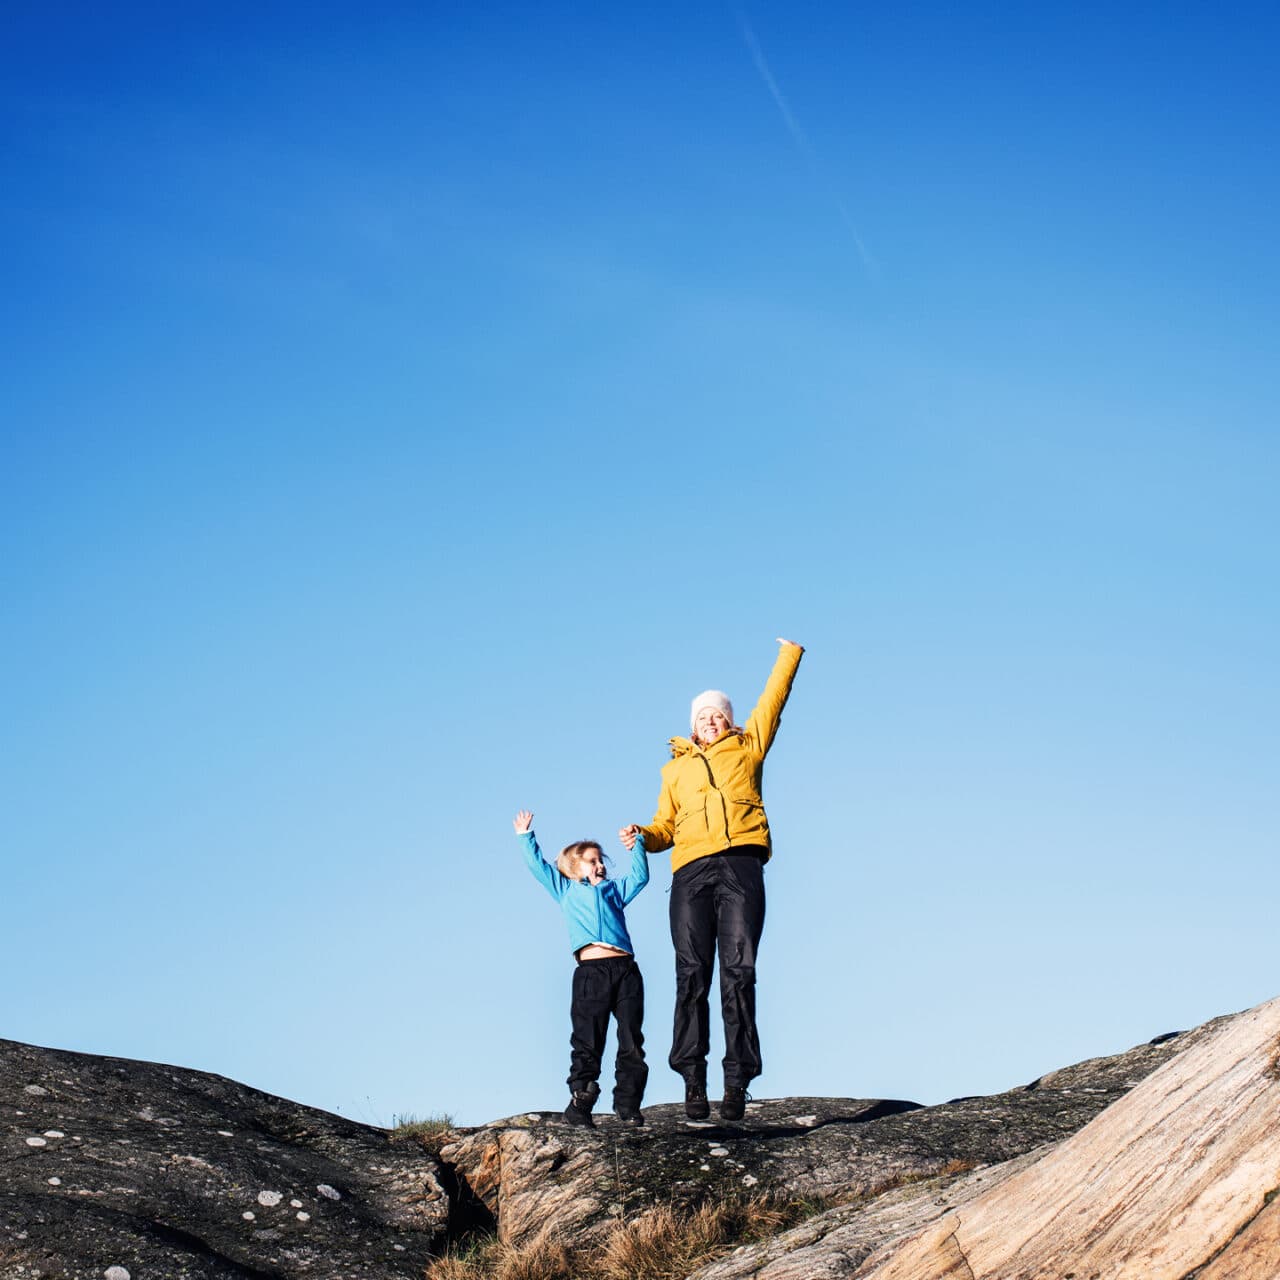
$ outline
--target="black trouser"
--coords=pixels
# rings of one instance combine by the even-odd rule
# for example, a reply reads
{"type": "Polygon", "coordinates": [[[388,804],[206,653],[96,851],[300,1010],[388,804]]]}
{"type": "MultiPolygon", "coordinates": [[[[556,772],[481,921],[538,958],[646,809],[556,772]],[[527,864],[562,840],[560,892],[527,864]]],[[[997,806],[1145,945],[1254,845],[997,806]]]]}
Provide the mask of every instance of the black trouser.
{"type": "Polygon", "coordinates": [[[614,1106],[640,1104],[649,1072],[643,1050],[642,1026],[644,1007],[643,981],[638,965],[630,955],[580,961],[574,971],[571,1012],[571,1066],[568,1083],[572,1090],[581,1090],[599,1077],[610,1014],[616,1018],[618,1044],[615,1069],[614,1106]]]}
{"type": "Polygon", "coordinates": [[[762,1068],[755,1012],[755,963],[765,915],[762,849],[761,854],[737,852],[702,857],[680,868],[674,875],[670,897],[670,927],[675,950],[677,992],[670,1066],[687,1079],[705,1081],[709,1039],[709,988],[718,949],[721,1002],[725,1037],[724,1084],[745,1088],[762,1068]]]}

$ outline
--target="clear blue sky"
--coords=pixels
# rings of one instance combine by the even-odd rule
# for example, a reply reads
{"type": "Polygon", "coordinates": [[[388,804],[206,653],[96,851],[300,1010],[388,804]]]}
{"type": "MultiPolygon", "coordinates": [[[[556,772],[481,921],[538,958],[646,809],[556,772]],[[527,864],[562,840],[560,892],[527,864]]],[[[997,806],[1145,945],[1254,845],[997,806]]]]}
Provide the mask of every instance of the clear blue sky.
{"type": "MultiPolygon", "coordinates": [[[[18,6],[0,53],[3,287],[0,291],[0,849],[4,870],[0,1036],[203,1068],[368,1121],[447,1110],[466,1123],[563,1104],[571,957],[556,908],[520,866],[509,817],[527,805],[547,847],[651,816],[668,735],[686,730],[690,695],[715,684],[749,709],[784,633],[809,647],[766,777],[776,842],[759,990],[766,1071],[755,1093],[942,1098],[991,1091],[1275,995],[1280,682],[1277,151],[1274,6],[700,6],[197,4],[18,6]]],[[[650,1101],[671,1100],[668,865],[629,911],[649,994],[650,1101]]]]}

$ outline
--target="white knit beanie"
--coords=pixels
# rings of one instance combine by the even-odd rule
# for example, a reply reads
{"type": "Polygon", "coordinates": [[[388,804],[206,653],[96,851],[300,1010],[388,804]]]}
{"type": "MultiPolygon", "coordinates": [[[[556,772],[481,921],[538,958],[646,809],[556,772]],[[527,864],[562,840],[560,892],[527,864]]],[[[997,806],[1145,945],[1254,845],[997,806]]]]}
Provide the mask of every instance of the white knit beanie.
{"type": "Polygon", "coordinates": [[[719,690],[710,689],[701,693],[692,700],[690,718],[691,730],[694,729],[697,715],[700,710],[709,707],[720,711],[726,718],[731,728],[735,724],[732,704],[727,694],[719,690]]]}

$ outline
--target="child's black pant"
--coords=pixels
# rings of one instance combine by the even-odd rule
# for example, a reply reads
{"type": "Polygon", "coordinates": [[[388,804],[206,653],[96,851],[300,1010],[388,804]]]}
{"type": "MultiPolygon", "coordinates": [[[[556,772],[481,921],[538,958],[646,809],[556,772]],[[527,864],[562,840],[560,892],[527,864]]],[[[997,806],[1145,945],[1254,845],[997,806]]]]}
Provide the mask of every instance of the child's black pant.
{"type": "Polygon", "coordinates": [[[580,961],[574,971],[571,1012],[571,1066],[568,1083],[571,1090],[580,1091],[599,1077],[610,1014],[617,1022],[617,1048],[613,1107],[640,1105],[648,1075],[643,1049],[644,990],[641,973],[633,957],[621,956],[580,961]]]}

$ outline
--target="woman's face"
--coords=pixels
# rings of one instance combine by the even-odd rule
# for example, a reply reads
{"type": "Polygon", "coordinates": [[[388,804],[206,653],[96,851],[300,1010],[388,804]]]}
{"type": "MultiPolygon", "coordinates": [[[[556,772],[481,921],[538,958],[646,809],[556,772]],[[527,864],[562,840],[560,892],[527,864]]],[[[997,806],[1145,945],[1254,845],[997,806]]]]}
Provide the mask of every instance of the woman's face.
{"type": "Polygon", "coordinates": [[[712,707],[702,707],[697,713],[694,723],[694,729],[697,740],[704,745],[711,745],[732,728],[727,719],[721,711],[712,707]]]}

